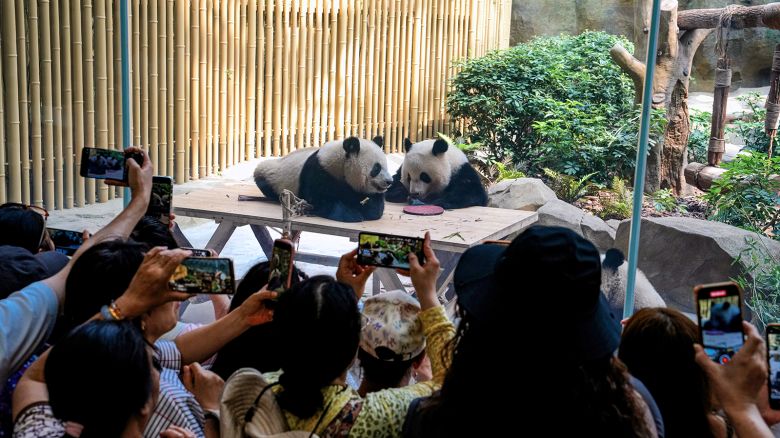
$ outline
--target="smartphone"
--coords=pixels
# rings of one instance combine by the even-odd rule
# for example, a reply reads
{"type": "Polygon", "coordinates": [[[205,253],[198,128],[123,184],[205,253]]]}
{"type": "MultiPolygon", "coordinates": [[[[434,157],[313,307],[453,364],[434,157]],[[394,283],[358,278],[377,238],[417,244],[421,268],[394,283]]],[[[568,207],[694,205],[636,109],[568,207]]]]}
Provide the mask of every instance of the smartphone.
{"type": "Polygon", "coordinates": [[[72,256],[84,242],[82,232],[52,228],[48,228],[48,233],[54,244],[57,252],[70,256],[72,256]]]}
{"type": "Polygon", "coordinates": [[[212,257],[214,254],[208,249],[199,249],[187,247],[182,247],[179,249],[186,250],[187,250],[191,252],[193,257],[212,257]]]}
{"type": "Polygon", "coordinates": [[[269,265],[269,277],[267,290],[281,293],[287,290],[291,287],[292,271],[293,271],[294,245],[289,239],[278,239],[274,241],[271,258],[269,265]]]}
{"type": "Polygon", "coordinates": [[[162,176],[154,176],[149,206],[147,209],[146,216],[151,216],[165,224],[170,224],[170,219],[172,198],[173,182],[172,177],[162,176]]]}
{"type": "Polygon", "coordinates": [[[110,179],[122,181],[127,181],[126,160],[129,158],[133,159],[141,165],[143,164],[143,155],[138,153],[129,153],[124,151],[96,148],[89,148],[85,147],[82,150],[80,175],[83,177],[101,179],[110,179]]]}
{"type": "Polygon", "coordinates": [[[780,324],[767,324],[766,329],[767,358],[768,364],[768,390],[770,407],[775,410],[780,410],[780,324]]]}
{"type": "Polygon", "coordinates": [[[231,259],[225,258],[188,257],[178,266],[169,281],[169,287],[175,291],[199,294],[234,294],[234,274],[233,263],[231,259]]]}
{"type": "Polygon", "coordinates": [[[694,288],[697,305],[697,313],[702,344],[705,351],[713,361],[722,364],[729,362],[733,356],[742,346],[744,342],[744,335],[742,325],[741,301],[742,291],[736,283],[729,282],[715,284],[699,285],[694,288]]]}
{"type": "Polygon", "coordinates": [[[424,265],[423,243],[423,239],[421,238],[399,236],[360,232],[358,242],[358,263],[365,266],[375,266],[406,270],[410,269],[408,257],[408,253],[415,253],[420,263],[424,265]]]}

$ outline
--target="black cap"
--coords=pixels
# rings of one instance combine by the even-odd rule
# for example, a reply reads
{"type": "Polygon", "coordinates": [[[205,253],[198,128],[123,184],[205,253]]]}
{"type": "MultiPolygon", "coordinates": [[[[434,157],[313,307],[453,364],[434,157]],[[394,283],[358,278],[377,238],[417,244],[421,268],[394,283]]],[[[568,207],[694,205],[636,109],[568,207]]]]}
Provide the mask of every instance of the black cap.
{"type": "Polygon", "coordinates": [[[53,251],[42,252],[34,255],[26,249],[17,246],[3,245],[0,249],[0,257],[3,261],[0,265],[0,298],[4,298],[30,284],[47,278],[59,272],[68,262],[68,257],[53,251]]]}
{"type": "Polygon", "coordinates": [[[459,304],[475,323],[497,324],[514,314],[518,325],[536,323],[523,309],[532,306],[531,315],[549,311],[550,330],[559,331],[566,336],[565,342],[560,342],[562,353],[579,362],[603,357],[614,352],[620,341],[620,324],[611,313],[608,304],[600,290],[601,272],[600,254],[593,244],[567,228],[533,226],[515,239],[510,245],[484,244],[469,249],[462,255],[454,275],[454,283],[459,304]]]}

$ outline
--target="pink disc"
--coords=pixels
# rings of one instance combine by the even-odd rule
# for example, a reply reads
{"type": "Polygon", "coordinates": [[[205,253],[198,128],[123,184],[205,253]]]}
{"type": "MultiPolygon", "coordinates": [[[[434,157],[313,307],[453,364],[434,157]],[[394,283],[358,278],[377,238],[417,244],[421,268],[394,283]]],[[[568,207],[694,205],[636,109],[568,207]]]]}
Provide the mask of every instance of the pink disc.
{"type": "Polygon", "coordinates": [[[403,212],[408,214],[426,216],[439,215],[445,211],[442,207],[434,205],[408,205],[403,208],[403,212]]]}

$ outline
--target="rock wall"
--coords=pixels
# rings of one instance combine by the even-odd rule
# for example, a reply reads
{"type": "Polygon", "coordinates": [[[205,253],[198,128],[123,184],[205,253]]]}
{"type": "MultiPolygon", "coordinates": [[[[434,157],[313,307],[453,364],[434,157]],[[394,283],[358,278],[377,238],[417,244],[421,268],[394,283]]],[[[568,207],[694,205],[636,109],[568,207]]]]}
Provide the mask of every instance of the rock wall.
{"type": "MultiPolygon", "coordinates": [[[[527,41],[538,35],[576,34],[586,30],[601,30],[614,34],[625,35],[630,41],[635,41],[635,28],[634,24],[635,0],[547,0],[541,1],[513,0],[511,32],[511,44],[527,41]]],[[[729,52],[732,59],[733,80],[732,88],[767,86],[774,46],[780,42],[780,31],[762,28],[731,31],[729,39],[729,52]]],[[[714,54],[715,34],[709,36],[698,51],[694,63],[691,86],[691,91],[712,91],[714,71],[717,59],[714,54]]],[[[768,3],[773,0],[679,0],[679,9],[721,8],[729,4],[736,4],[748,6],[768,3]]]]}

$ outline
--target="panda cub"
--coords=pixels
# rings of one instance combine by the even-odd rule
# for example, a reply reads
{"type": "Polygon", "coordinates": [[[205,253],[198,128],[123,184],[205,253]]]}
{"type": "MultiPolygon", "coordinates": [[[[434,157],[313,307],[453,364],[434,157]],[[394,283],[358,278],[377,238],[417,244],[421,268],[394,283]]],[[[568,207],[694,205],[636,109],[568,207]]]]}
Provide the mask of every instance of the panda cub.
{"type": "Polygon", "coordinates": [[[384,192],[391,186],[392,180],[388,170],[387,160],[382,148],[382,137],[376,137],[372,141],[350,137],[343,140],[331,141],[319,148],[307,148],[295,151],[280,159],[261,162],[254,171],[254,181],[266,197],[277,200],[284,189],[288,189],[298,197],[307,201],[313,208],[312,214],[325,218],[345,222],[356,222],[381,219],[384,209],[384,192]]]}
{"type": "Polygon", "coordinates": [[[448,142],[442,139],[424,141],[413,144],[407,138],[404,145],[406,153],[401,167],[393,178],[393,184],[387,193],[386,198],[389,202],[403,203],[412,200],[418,200],[428,204],[434,204],[446,209],[454,209],[475,206],[487,206],[488,196],[481,182],[479,175],[470,164],[465,154],[458,148],[449,146],[448,142]]]}
{"type": "MultiPolygon", "coordinates": [[[[625,299],[627,276],[627,263],[623,254],[619,249],[611,248],[602,257],[601,288],[615,316],[622,315],[625,299]]],[[[643,273],[637,269],[637,275],[635,287],[635,297],[634,306],[636,310],[649,307],[667,307],[664,301],[643,273]]]]}

